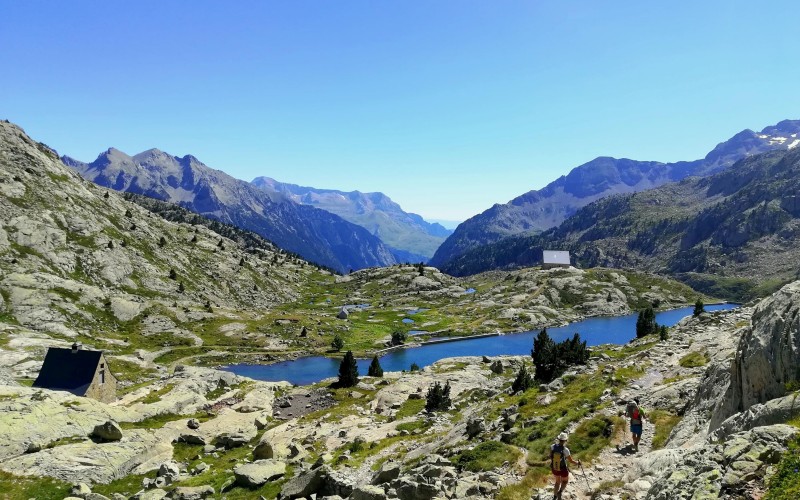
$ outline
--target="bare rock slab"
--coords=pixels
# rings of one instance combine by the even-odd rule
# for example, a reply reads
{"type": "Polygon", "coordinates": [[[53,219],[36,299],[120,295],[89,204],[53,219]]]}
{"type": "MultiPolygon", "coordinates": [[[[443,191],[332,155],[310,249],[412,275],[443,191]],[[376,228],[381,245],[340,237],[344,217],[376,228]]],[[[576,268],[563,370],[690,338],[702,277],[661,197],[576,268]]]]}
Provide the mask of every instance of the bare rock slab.
{"type": "Polygon", "coordinates": [[[269,459],[264,460],[258,460],[251,463],[238,466],[234,469],[234,473],[236,484],[246,487],[259,487],[266,483],[280,478],[284,476],[286,472],[286,464],[280,461],[269,459]]]}

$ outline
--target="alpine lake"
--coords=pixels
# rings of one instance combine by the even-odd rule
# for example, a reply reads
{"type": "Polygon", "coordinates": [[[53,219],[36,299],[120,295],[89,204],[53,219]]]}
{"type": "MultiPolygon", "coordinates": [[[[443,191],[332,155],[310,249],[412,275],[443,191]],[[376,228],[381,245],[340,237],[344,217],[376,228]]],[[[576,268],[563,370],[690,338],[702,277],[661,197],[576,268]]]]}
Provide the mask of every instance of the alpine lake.
{"type": "MultiPolygon", "coordinates": [[[[378,357],[384,371],[396,371],[409,370],[413,363],[422,368],[443,358],[469,356],[530,355],[534,338],[541,330],[533,330],[525,332],[490,336],[468,337],[458,340],[425,344],[415,347],[399,348],[388,351],[378,357]]],[[[268,364],[236,364],[222,368],[238,375],[265,381],[287,381],[296,385],[306,385],[315,383],[324,379],[337,376],[340,363],[340,359],[321,356],[309,356],[292,360],[268,364]]],[[[557,342],[570,338],[577,332],[589,347],[605,344],[624,344],[635,338],[636,314],[621,316],[591,318],[562,326],[547,328],[549,335],[557,342]]],[[[693,312],[693,306],[656,313],[656,320],[659,325],[673,326],[693,312]]],[[[706,312],[735,309],[739,304],[724,303],[704,306],[706,312]]],[[[359,374],[366,375],[371,359],[358,359],[359,374]]]]}

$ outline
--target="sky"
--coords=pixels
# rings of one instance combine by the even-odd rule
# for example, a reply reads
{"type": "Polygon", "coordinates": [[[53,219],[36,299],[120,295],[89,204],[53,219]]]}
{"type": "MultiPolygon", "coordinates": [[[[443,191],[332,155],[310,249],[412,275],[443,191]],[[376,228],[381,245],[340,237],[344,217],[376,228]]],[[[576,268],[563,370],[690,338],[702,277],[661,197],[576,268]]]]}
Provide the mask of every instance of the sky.
{"type": "Polygon", "coordinates": [[[743,128],[760,129],[786,118],[800,119],[800,67],[795,60],[800,34],[796,24],[796,2],[777,0],[767,4],[730,0],[652,2],[607,0],[515,1],[206,1],[68,2],[0,0],[0,117],[21,125],[33,138],[81,161],[91,161],[111,146],[131,154],[155,147],[177,156],[192,154],[209,166],[245,180],[264,175],[284,182],[333,189],[384,192],[406,210],[430,219],[462,220],[552,181],[599,155],[665,161],[697,159],[743,128]]]}

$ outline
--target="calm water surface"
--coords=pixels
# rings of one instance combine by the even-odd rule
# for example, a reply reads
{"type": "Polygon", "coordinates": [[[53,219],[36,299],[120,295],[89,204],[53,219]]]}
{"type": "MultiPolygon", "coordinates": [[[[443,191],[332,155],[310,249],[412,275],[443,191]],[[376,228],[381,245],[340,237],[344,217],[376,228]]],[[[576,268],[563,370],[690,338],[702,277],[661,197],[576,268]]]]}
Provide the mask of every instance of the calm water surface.
{"type": "MultiPolygon", "coordinates": [[[[431,345],[392,351],[379,357],[382,368],[386,371],[408,370],[412,363],[425,367],[443,358],[461,356],[529,355],[533,344],[533,339],[539,330],[534,331],[431,345]]],[[[319,356],[314,356],[266,365],[241,364],[224,367],[228,371],[255,379],[270,381],[288,381],[299,386],[314,383],[326,378],[337,376],[340,360],[319,356]]],[[[547,328],[548,332],[554,340],[561,341],[578,332],[589,346],[604,344],[623,344],[635,338],[636,313],[628,316],[592,318],[560,327],[547,328]]],[[[673,326],[686,316],[692,314],[693,306],[657,313],[656,320],[659,324],[673,326]]],[[[730,310],[739,306],[735,304],[705,305],[706,311],[730,310]]],[[[366,375],[371,359],[358,359],[359,373],[366,375]]]]}

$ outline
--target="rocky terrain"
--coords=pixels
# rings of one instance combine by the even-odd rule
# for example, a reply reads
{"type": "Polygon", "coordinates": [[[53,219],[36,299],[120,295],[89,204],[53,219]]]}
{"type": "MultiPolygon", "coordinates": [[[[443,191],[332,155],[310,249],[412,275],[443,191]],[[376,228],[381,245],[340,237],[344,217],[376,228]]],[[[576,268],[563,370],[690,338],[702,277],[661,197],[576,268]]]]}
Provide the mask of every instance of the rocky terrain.
{"type": "Polygon", "coordinates": [[[400,206],[382,192],[362,193],[358,191],[346,192],[329,189],[320,189],[279,182],[268,177],[257,177],[251,183],[268,192],[280,193],[299,203],[316,207],[338,215],[346,220],[363,227],[375,235],[392,248],[398,262],[413,262],[428,261],[441,243],[453,232],[436,223],[428,223],[419,215],[405,212],[400,206]]]}
{"type": "Polygon", "coordinates": [[[513,395],[509,387],[520,366],[531,362],[527,357],[445,359],[419,372],[385,374],[384,378],[365,378],[354,388],[333,388],[330,380],[310,387],[292,388],[286,384],[256,382],[219,371],[179,366],[171,376],[142,387],[110,405],[54,392],[15,386],[0,387],[0,455],[0,486],[20,491],[14,498],[64,498],[72,494],[81,498],[311,498],[511,498],[550,497],[546,452],[556,433],[567,430],[573,453],[584,462],[585,479],[577,470],[564,498],[761,498],[772,484],[775,496],[786,486],[776,481],[798,443],[800,410],[796,406],[800,281],[757,305],[687,318],[669,331],[669,339],[643,338],[628,345],[596,348],[587,366],[578,366],[553,382],[513,395]],[[639,452],[629,447],[626,422],[618,416],[632,396],[639,396],[649,417],[639,452]],[[426,390],[436,381],[450,383],[453,405],[448,411],[429,413],[424,410],[426,390]],[[294,400],[305,408],[323,394],[333,402],[286,419],[275,417],[294,400]],[[490,367],[497,360],[502,368],[498,371],[490,367]]]}
{"type": "Polygon", "coordinates": [[[692,176],[707,176],[726,170],[739,160],[768,151],[793,149],[799,145],[800,120],[785,120],[760,132],[744,130],[728,140],[719,144],[703,159],[671,163],[600,157],[578,167],[541,189],[528,192],[504,204],[498,204],[462,223],[437,251],[430,263],[450,273],[463,274],[463,269],[455,261],[463,254],[506,238],[540,232],[558,226],[584,206],[611,195],[644,191],[692,176]]]}

